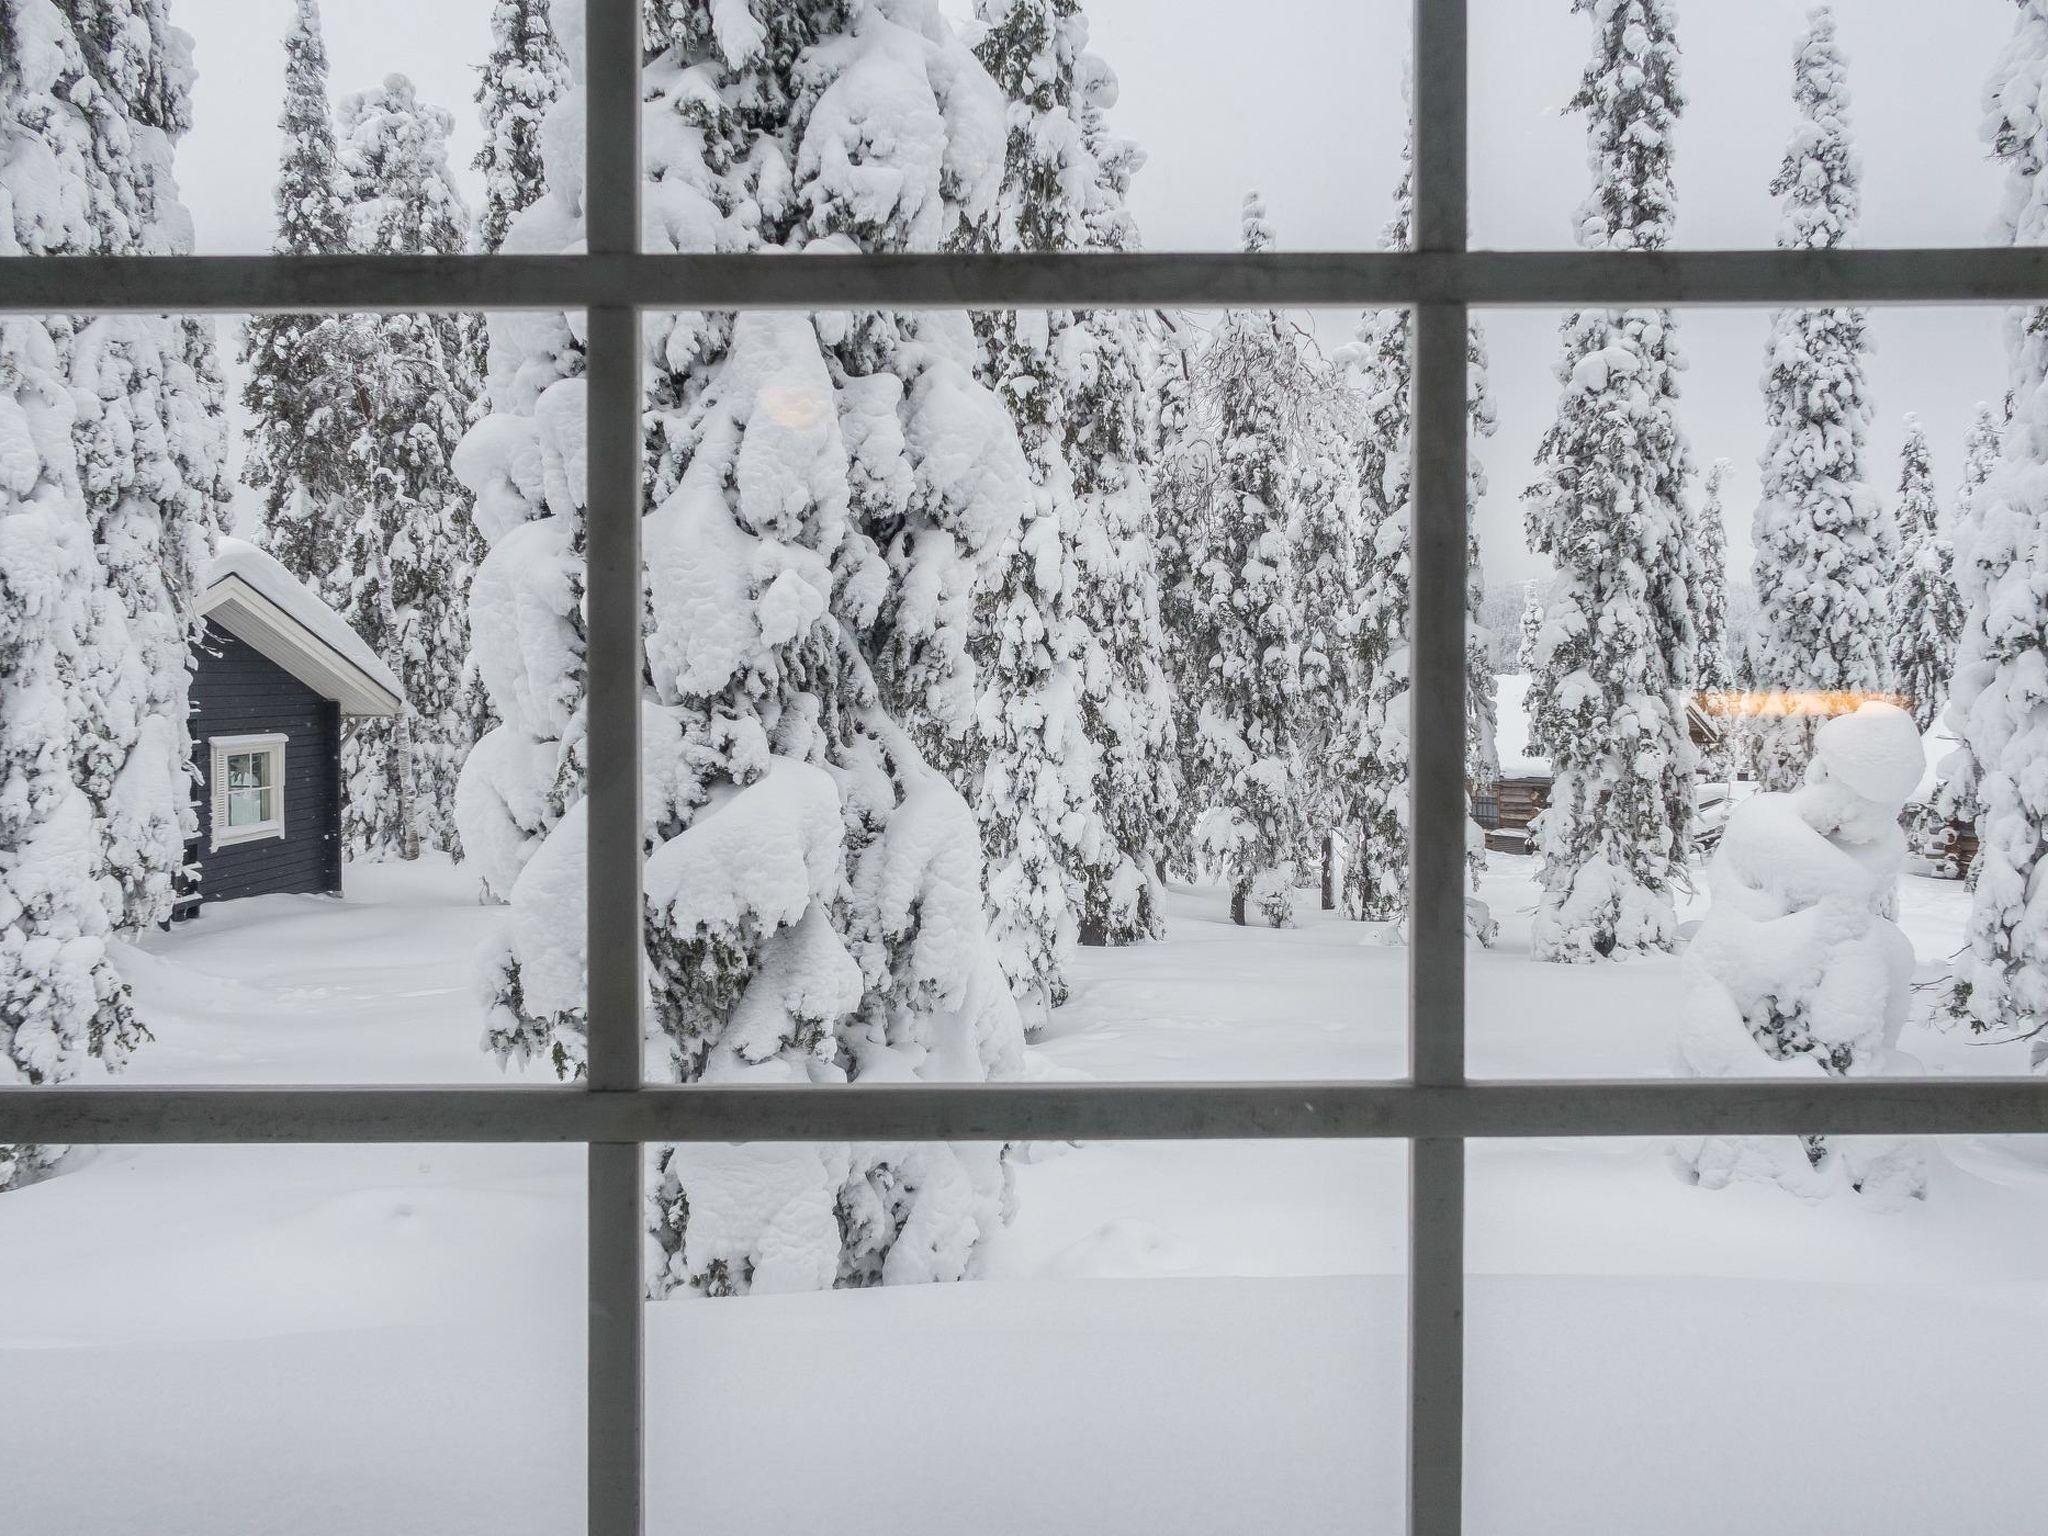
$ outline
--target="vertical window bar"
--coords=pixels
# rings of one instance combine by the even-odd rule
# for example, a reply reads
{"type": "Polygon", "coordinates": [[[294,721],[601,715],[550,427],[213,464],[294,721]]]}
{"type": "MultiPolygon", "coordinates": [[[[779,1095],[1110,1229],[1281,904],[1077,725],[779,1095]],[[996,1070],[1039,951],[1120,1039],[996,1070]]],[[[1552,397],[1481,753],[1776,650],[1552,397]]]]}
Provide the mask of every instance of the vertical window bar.
{"type": "MultiPolygon", "coordinates": [[[[1463,302],[1419,305],[1413,313],[1414,424],[1411,526],[1411,730],[1410,1077],[1418,1086],[1456,1086],[1465,1080],[1464,990],[1466,447],[1467,306],[1463,302]]],[[[1464,1142],[1456,1138],[1429,1138],[1410,1143],[1408,1530],[1411,1536],[1457,1536],[1462,1527],[1463,1436],[1464,1142]]],[[[1415,247],[1422,252],[1462,252],[1467,242],[1467,0],[1415,0],[1414,89],[1415,247]]]]}
{"type": "MultiPolygon", "coordinates": [[[[627,304],[594,304],[587,311],[586,669],[587,753],[588,1092],[632,1090],[640,1083],[641,836],[639,794],[641,375],[639,310],[627,304]]],[[[643,1536],[642,1150],[638,1144],[606,1142],[588,1147],[587,1536],[643,1536]]],[[[584,204],[588,250],[600,256],[633,252],[639,243],[640,0],[585,0],[586,167],[584,204]]]]}

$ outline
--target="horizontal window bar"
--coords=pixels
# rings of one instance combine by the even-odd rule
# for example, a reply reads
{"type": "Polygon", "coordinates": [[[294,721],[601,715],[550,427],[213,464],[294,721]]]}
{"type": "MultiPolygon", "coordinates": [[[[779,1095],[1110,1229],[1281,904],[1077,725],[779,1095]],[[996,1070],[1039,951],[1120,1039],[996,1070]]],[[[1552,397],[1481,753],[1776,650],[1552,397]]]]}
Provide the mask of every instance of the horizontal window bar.
{"type": "Polygon", "coordinates": [[[2048,248],[1598,252],[979,254],[798,257],[662,255],[0,258],[0,313],[575,309],[603,303],[657,309],[1005,308],[1043,306],[1158,307],[1382,307],[1435,302],[1499,307],[1592,304],[1792,305],[1842,303],[2018,303],[2048,300],[2048,248]]]}
{"type": "Polygon", "coordinates": [[[1493,1082],[1441,1088],[1395,1083],[896,1085],[868,1087],[654,1087],[601,1091],[566,1088],[0,1088],[0,1143],[233,1143],[947,1140],[1114,1140],[1638,1136],[1728,1134],[2000,1134],[2048,1131],[2048,1079],[1806,1080],[1725,1080],[1493,1082]]]}

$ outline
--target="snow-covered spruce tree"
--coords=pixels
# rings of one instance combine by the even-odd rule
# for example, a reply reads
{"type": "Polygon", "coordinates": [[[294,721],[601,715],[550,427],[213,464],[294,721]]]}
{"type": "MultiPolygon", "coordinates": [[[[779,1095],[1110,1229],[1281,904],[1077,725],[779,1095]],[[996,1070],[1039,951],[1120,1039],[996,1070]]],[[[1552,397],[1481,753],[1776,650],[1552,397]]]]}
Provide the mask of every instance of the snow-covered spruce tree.
{"type": "MultiPolygon", "coordinates": [[[[1079,933],[1078,893],[1109,842],[1095,795],[1102,744],[1086,732],[1080,702],[1090,674],[1104,680],[1107,668],[1076,608],[1082,579],[1075,554],[1081,531],[1069,449],[1066,336],[1078,323],[1073,311],[977,312],[980,378],[1008,407],[1033,483],[1030,509],[1004,548],[995,581],[978,596],[974,644],[981,686],[971,746],[961,754],[987,857],[990,924],[1002,967],[1028,1027],[1038,1027],[1067,996],[1066,968],[1079,933]]],[[[981,0],[976,13],[986,28],[974,52],[1007,98],[1007,140],[1001,196],[962,243],[979,250],[1068,250],[1077,248],[1082,201],[1094,182],[1074,110],[1075,65],[1086,34],[1073,6],[1053,0],[981,0]]],[[[943,740],[931,746],[935,758],[952,750],[943,740]]]]}
{"type": "MultiPolygon", "coordinates": [[[[1557,566],[1529,695],[1533,735],[1548,747],[1555,779],[1537,837],[1543,891],[1532,930],[1538,958],[1574,962],[1673,946],[1672,888],[1689,844],[1695,766],[1684,710],[1696,653],[1685,496],[1691,454],[1675,416],[1679,357],[1672,315],[1666,310],[1579,311],[1564,321],[1558,416],[1540,445],[1538,479],[1525,494],[1528,542],[1557,566]]],[[[1571,106],[1586,113],[1595,192],[1579,211],[1577,238],[1588,249],[1655,250],[1671,239],[1675,207],[1670,158],[1681,108],[1674,6],[1667,0],[1574,0],[1594,20],[1594,54],[1571,106]]]]}
{"type": "MultiPolygon", "coordinates": [[[[1971,613],[1981,611],[1986,597],[1985,572],[1974,564],[1970,551],[1988,501],[1985,489],[1998,467],[2003,429],[1999,414],[1989,403],[1979,402],[1964,444],[1964,470],[1951,527],[1952,564],[1963,627],[1967,627],[1971,613]]],[[[1956,736],[1957,745],[1940,763],[1934,806],[1944,821],[1974,823],[1978,813],[1976,794],[1977,767],[1967,739],[1960,731],[1960,721],[1944,710],[1943,721],[1956,736]]],[[[1959,627],[1953,671],[1961,672],[1962,631],[1959,627]]],[[[1978,866],[1973,863],[1968,878],[1974,886],[1978,866]]]]}
{"type": "MultiPolygon", "coordinates": [[[[1291,544],[1294,425],[1300,402],[1301,364],[1293,329],[1277,311],[1229,311],[1202,352],[1198,384],[1213,434],[1217,481],[1207,516],[1186,529],[1192,635],[1200,659],[1190,789],[1202,812],[1198,837],[1205,861],[1230,887],[1232,919],[1242,925],[1255,914],[1276,928],[1292,923],[1295,864],[1306,826],[1299,744],[1301,616],[1291,544]]],[[[1255,191],[1243,203],[1243,246],[1249,252],[1267,250],[1274,239],[1255,191]]]]}
{"type": "MultiPolygon", "coordinates": [[[[1908,1014],[1914,959],[1911,943],[1890,919],[1906,849],[1899,813],[1925,770],[1922,749],[1909,715],[1888,703],[1869,702],[1819,726],[1809,781],[1794,793],[1760,792],[1735,807],[1707,873],[1713,902],[1683,960],[1686,989],[1677,1042],[1682,1070],[1703,1077],[1869,1077],[1894,1067],[1893,1052],[1908,1014]]],[[[1927,1177],[1923,1147],[1908,1138],[1800,1137],[1687,1139],[1673,1149],[1679,1169],[1690,1181],[1717,1188],[1737,1179],[1767,1179],[1808,1197],[1823,1195],[1838,1181],[1887,1205],[1925,1194],[1927,1177]]]]}
{"type": "Polygon", "coordinates": [[[1192,826],[1197,806],[1196,716],[1207,685],[1206,654],[1196,620],[1190,554],[1207,539],[1200,530],[1212,516],[1216,476],[1214,445],[1200,428],[1196,382],[1201,336],[1186,316],[1148,311],[1141,319],[1141,356],[1144,373],[1143,455],[1152,475],[1155,562],[1171,752],[1168,775],[1192,814],[1167,818],[1162,846],[1162,871],[1186,882],[1199,878],[1192,826]]]}
{"type": "Polygon", "coordinates": [[[485,139],[472,164],[484,176],[484,199],[474,235],[477,249],[488,254],[500,251],[512,218],[534,202],[545,186],[540,129],[549,109],[570,85],[567,63],[550,21],[549,0],[495,0],[491,18],[492,48],[475,93],[485,139]]]}
{"type": "MultiPolygon", "coordinates": [[[[154,316],[17,317],[0,325],[0,784],[0,1081],[61,1082],[90,1057],[116,1067],[146,1035],[108,958],[116,934],[167,918],[185,837],[195,829],[189,785],[188,674],[198,580],[226,501],[220,389],[210,324],[154,316]]],[[[55,4],[6,8],[0,66],[0,259],[77,255],[188,254],[191,228],[172,179],[172,150],[187,126],[191,40],[169,25],[164,4],[131,4],[120,27],[55,4]]],[[[33,1179],[52,1165],[62,1148],[0,1145],[0,1190],[33,1179]]]]}
{"type": "MultiPolygon", "coordinates": [[[[416,858],[422,849],[457,850],[454,789],[474,731],[463,668],[468,645],[464,598],[477,558],[476,533],[451,461],[478,391],[467,319],[459,315],[393,314],[348,316],[338,360],[348,384],[338,424],[345,427],[347,525],[342,531],[336,587],[343,615],[401,679],[407,700],[397,717],[355,722],[343,745],[344,844],[351,853],[416,858]]],[[[420,99],[408,78],[393,74],[378,88],[348,97],[340,117],[342,159],[352,188],[351,246],[373,254],[456,254],[466,248],[470,218],[446,163],[451,114],[420,99]]]]}
{"type": "MultiPolygon", "coordinates": [[[[983,378],[1008,406],[1031,470],[1035,503],[978,606],[976,651],[983,670],[971,777],[989,865],[989,902],[1004,966],[1027,1020],[1038,1021],[1066,996],[1066,958],[1076,940],[1127,942],[1154,932],[1161,797],[1151,785],[1165,728],[1149,494],[1139,457],[1140,383],[1135,334],[1126,316],[1103,312],[1023,311],[978,314],[983,378]]],[[[1072,0],[984,0],[977,55],[1008,99],[1008,150],[1001,198],[964,242],[982,250],[1062,251],[1127,237],[1128,217],[1120,215],[1128,155],[1109,169],[1095,162],[1095,147],[1115,144],[1100,117],[1115,78],[1086,51],[1087,23],[1072,0]]]]}
{"type": "Polygon", "coordinates": [[[1734,685],[1734,672],[1728,633],[1725,484],[1733,466],[1731,460],[1717,459],[1707,472],[1691,538],[1696,574],[1690,588],[1694,603],[1694,635],[1696,651],[1693,686],[1701,692],[1727,691],[1734,685]]]}
{"type": "MultiPolygon", "coordinates": [[[[1068,450],[1083,531],[1077,550],[1082,576],[1078,607],[1107,662],[1107,681],[1082,696],[1091,737],[1104,743],[1096,795],[1116,854],[1109,880],[1085,884],[1080,907],[1081,943],[1119,945],[1164,936],[1162,874],[1177,839],[1185,840],[1171,692],[1164,661],[1168,646],[1162,613],[1159,518],[1152,487],[1159,468],[1149,427],[1149,331],[1145,316],[1127,311],[1092,311],[1069,338],[1075,355],[1067,414],[1074,440],[1068,450]]],[[[1076,97],[1084,144],[1094,168],[1095,188],[1085,207],[1086,249],[1109,251],[1135,250],[1139,231],[1127,205],[1131,180],[1146,158],[1140,147],[1110,131],[1106,118],[1119,90],[1114,72],[1096,54],[1082,53],[1077,62],[1076,97]]]]}
{"type": "Polygon", "coordinates": [[[1304,775],[1304,838],[1295,858],[1304,880],[1320,874],[1322,907],[1336,909],[1342,844],[1348,841],[1343,772],[1344,722],[1353,715],[1357,676],[1353,638],[1364,526],[1355,448],[1362,430],[1360,400],[1341,375],[1317,359],[1303,358],[1305,390],[1289,499],[1294,515],[1290,533],[1300,615],[1300,677],[1305,706],[1297,721],[1298,748],[1304,775]]]}
{"type": "MultiPolygon", "coordinates": [[[[1021,1069],[1021,1028],[982,915],[982,860],[973,816],[899,722],[906,708],[959,721],[974,699],[963,597],[988,576],[1031,501],[1030,477],[1002,403],[974,380],[975,335],[960,314],[752,314],[668,315],[649,319],[651,491],[646,527],[647,669],[643,707],[651,1078],[726,1082],[980,1079],[1021,1069]]],[[[646,15],[647,225],[661,247],[685,251],[932,250],[994,207],[1003,163],[1003,97],[933,5],[794,0],[769,9],[651,6],[646,15]]],[[[493,1040],[502,1051],[545,1053],[566,1077],[584,1063],[583,812],[576,793],[582,662],[567,577],[580,547],[582,428],[574,333],[560,320],[493,331],[492,412],[465,439],[460,463],[491,545],[472,598],[484,674],[504,722],[471,758],[461,792],[465,841],[484,844],[510,912],[492,959],[493,1040]]],[[[649,1207],[660,1256],[649,1287],[718,1293],[962,1277],[1003,1214],[1007,1179],[992,1145],[661,1147],[649,1207]]],[[[583,236],[578,92],[569,92],[549,117],[546,193],[509,226],[505,250],[571,249],[583,236]]],[[[582,45],[576,17],[555,15],[572,67],[582,45]]]]}
{"type": "MultiPolygon", "coordinates": [[[[349,384],[338,365],[349,317],[329,315],[256,315],[247,322],[242,336],[243,404],[248,417],[242,479],[262,496],[263,541],[282,564],[324,596],[333,597],[345,522],[346,456],[336,417],[349,384]]],[[[284,143],[274,197],[277,221],[272,250],[283,255],[334,255],[349,250],[350,192],[336,143],[328,87],[328,70],[317,0],[299,0],[286,39],[285,97],[280,123],[284,143]]]]}
{"type": "MultiPolygon", "coordinates": [[[[1775,694],[1758,721],[1758,773],[1766,789],[1789,790],[1803,781],[1822,707],[1800,695],[1865,695],[1885,689],[1884,638],[1892,560],[1891,532],[1878,498],[1866,483],[1863,453],[1870,415],[1865,374],[1867,313],[1851,306],[1781,311],[1774,317],[1763,384],[1770,435],[1760,462],[1762,493],[1753,528],[1764,689],[1775,694]]],[[[1859,214],[1861,169],[1849,131],[1846,70],[1830,8],[1814,9],[1794,59],[1794,95],[1801,119],[1770,190],[1784,201],[1778,244],[1785,249],[1829,249],[1851,241],[1859,214]]]]}
{"type": "Polygon", "coordinates": [[[1543,607],[1538,583],[1532,580],[1524,584],[1523,597],[1514,670],[1525,672],[1533,670],[1536,644],[1543,622],[1543,607]]]}
{"type": "MultiPolygon", "coordinates": [[[[1409,695],[1411,448],[1413,434],[1411,332],[1407,310],[1366,312],[1344,357],[1359,371],[1363,413],[1355,453],[1362,523],[1351,661],[1355,679],[1342,732],[1342,817],[1347,829],[1344,908],[1352,918],[1399,922],[1405,915],[1409,880],[1410,766],[1409,695]]],[[[1473,785],[1490,785],[1499,775],[1494,740],[1496,682],[1487,657],[1491,639],[1483,623],[1484,580],[1476,533],[1468,537],[1466,773],[1473,785]]],[[[1483,333],[1475,322],[1467,339],[1468,423],[1473,450],[1495,427],[1483,333]]],[[[1408,249],[1413,216],[1412,147],[1404,142],[1402,173],[1395,189],[1395,213],[1382,233],[1383,249],[1408,249]]],[[[1485,493],[1486,479],[1476,451],[1468,453],[1468,513],[1485,493]]],[[[1476,903],[1472,908],[1474,936],[1488,935],[1491,924],[1476,903]]]]}
{"type": "Polygon", "coordinates": [[[1744,718],[1731,707],[1727,695],[1734,686],[1734,669],[1728,641],[1725,483],[1733,463],[1721,458],[1708,469],[1698,507],[1692,510],[1687,537],[1692,551],[1695,572],[1688,588],[1693,602],[1695,649],[1693,688],[1710,706],[1717,711],[1722,739],[1701,757],[1700,772],[1711,779],[1732,778],[1745,750],[1744,718]]]}
{"type": "Polygon", "coordinates": [[[1927,436],[1917,417],[1908,416],[1898,500],[1894,510],[1898,552],[1889,613],[1888,676],[1891,689],[1902,697],[1921,731],[1931,729],[1947,696],[1962,618],[1953,572],[1953,549],[1941,529],[1927,436]]]}
{"type": "MultiPolygon", "coordinates": [[[[2048,799],[2042,793],[2042,764],[2048,761],[2048,472],[2048,311],[2037,306],[2008,317],[2011,418],[2004,437],[2000,468],[1977,493],[1960,554],[1967,613],[1947,718],[1974,760],[1979,855],[1965,950],[1957,959],[1953,1007],[1974,1029],[2031,1037],[2034,1067],[2048,1063],[2048,913],[2040,895],[2048,880],[2048,799]]],[[[2039,107],[2048,86],[2048,0],[2023,0],[2015,30],[1987,86],[1986,136],[2008,172],[2000,219],[2005,237],[2016,246],[2048,245],[2048,128],[2039,107]]]]}

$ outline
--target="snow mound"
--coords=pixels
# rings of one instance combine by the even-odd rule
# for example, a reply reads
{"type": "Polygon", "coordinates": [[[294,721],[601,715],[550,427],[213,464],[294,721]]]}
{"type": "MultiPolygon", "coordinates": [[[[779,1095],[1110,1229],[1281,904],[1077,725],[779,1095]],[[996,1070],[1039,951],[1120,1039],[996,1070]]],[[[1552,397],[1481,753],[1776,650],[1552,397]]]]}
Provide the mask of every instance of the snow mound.
{"type": "Polygon", "coordinates": [[[1926,753],[1910,715],[1893,704],[1869,700],[1852,713],[1829,719],[1816,733],[1816,755],[1826,767],[1830,779],[1848,786],[1864,798],[1885,804],[1903,805],[1912,797],[1926,770],[1926,753]]]}

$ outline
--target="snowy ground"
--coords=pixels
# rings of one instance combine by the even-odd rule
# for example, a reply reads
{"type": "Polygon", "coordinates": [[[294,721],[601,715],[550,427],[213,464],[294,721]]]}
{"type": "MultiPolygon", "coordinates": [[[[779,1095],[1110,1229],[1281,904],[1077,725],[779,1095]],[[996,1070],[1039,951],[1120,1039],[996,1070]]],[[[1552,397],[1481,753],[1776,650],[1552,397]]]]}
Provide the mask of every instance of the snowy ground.
{"type": "MultiPolygon", "coordinates": [[[[1397,1532],[1400,1490],[1403,1149],[1396,1143],[1042,1147],[1019,1171],[1020,1213],[981,1284],[655,1306],[649,1317],[651,1531],[889,1533],[1397,1532]]],[[[0,1419],[9,1425],[0,1515],[5,1536],[465,1533],[552,1536],[579,1528],[582,1488],[580,1148],[182,1148],[105,1149],[62,1177],[0,1199],[0,1419]]],[[[1896,1216],[1749,1187],[1704,1194],[1675,1181],[1654,1144],[1482,1143],[1471,1152],[1470,1529],[1477,1536],[1591,1532],[1998,1536],[2036,1528],[2048,1491],[2036,1430],[2048,1405],[2048,1156],[2027,1142],[1945,1141],[1931,1200],[1896,1216]]],[[[491,917],[459,870],[352,869],[346,899],[272,898],[224,906],[129,957],[125,966],[158,1041],[136,1058],[129,1081],[455,1081],[495,1078],[468,1006],[471,951],[491,917]]],[[[1365,927],[1320,919],[1287,934],[1232,929],[1214,892],[1177,894],[1166,944],[1083,957],[1080,985],[1040,1048],[1047,1066],[1102,1077],[1298,1077],[1400,1073],[1404,953],[1365,927]]],[[[1472,958],[1474,1069],[1489,1075],[1642,1075],[1668,1070],[1675,961],[1571,969],[1528,962],[1526,861],[1497,857],[1487,894],[1504,925],[1501,948],[1472,958]]],[[[1961,887],[1909,879],[1904,916],[1930,978],[1961,923],[1961,887]]],[[[2017,1072],[2024,1052],[1916,1028],[1905,1043],[1932,1071],[2017,1072]]]]}

